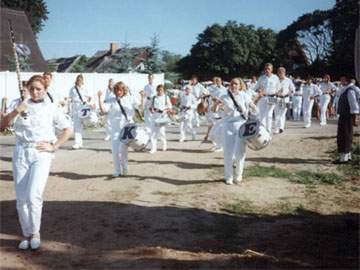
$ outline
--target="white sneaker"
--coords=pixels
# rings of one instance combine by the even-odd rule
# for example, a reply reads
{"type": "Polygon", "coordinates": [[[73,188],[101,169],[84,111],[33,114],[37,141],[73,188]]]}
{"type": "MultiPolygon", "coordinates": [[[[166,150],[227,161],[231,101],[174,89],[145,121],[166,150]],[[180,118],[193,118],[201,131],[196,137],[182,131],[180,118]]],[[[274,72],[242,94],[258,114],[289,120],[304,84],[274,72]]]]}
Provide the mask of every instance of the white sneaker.
{"type": "Polygon", "coordinates": [[[225,179],[225,184],[229,185],[233,185],[233,179],[231,178],[227,179],[225,179]]]}
{"type": "Polygon", "coordinates": [[[280,132],[277,128],[274,133],[275,134],[279,134],[280,132]]]}
{"type": "Polygon", "coordinates": [[[18,246],[18,249],[25,250],[27,250],[29,248],[29,244],[30,244],[28,240],[26,239],[25,239],[21,241],[18,246]]]}
{"type": "Polygon", "coordinates": [[[31,239],[30,242],[30,246],[32,250],[36,250],[40,248],[41,242],[40,238],[36,237],[35,237],[31,239]]]}
{"type": "Polygon", "coordinates": [[[109,141],[111,137],[112,136],[108,135],[104,138],[105,141],[109,141]]]}
{"type": "Polygon", "coordinates": [[[186,140],[184,138],[180,138],[179,141],[180,142],[184,142],[186,140]]]}
{"type": "Polygon", "coordinates": [[[223,150],[223,148],[221,147],[216,147],[214,150],[214,152],[222,152],[223,150]]]}
{"type": "Polygon", "coordinates": [[[78,144],[74,144],[72,147],[72,149],[76,150],[81,148],[82,146],[78,144]]]}
{"type": "Polygon", "coordinates": [[[153,149],[148,152],[151,154],[153,154],[157,152],[158,151],[153,149]]]}
{"type": "Polygon", "coordinates": [[[310,128],[310,125],[305,125],[304,128],[310,128]]]}
{"type": "Polygon", "coordinates": [[[165,145],[162,149],[162,151],[167,151],[167,147],[165,145]]]}
{"type": "Polygon", "coordinates": [[[236,184],[240,184],[241,183],[243,179],[242,176],[239,176],[235,178],[234,183],[236,184]]]}
{"type": "Polygon", "coordinates": [[[196,140],[196,134],[192,134],[192,140],[196,140]]]}
{"type": "Polygon", "coordinates": [[[116,178],[120,176],[120,173],[116,173],[116,172],[111,175],[113,176],[111,177],[116,178]]]}

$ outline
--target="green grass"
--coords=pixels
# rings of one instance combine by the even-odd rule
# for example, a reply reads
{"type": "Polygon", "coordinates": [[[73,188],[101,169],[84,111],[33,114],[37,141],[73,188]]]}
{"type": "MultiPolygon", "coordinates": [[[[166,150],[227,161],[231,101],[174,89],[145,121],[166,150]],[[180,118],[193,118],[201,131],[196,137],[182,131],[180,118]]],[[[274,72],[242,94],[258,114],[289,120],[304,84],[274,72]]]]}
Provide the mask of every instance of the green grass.
{"type": "Polygon", "coordinates": [[[245,168],[244,173],[244,177],[267,177],[282,178],[287,179],[292,182],[297,183],[308,185],[319,184],[335,184],[341,182],[341,177],[335,173],[331,173],[323,172],[324,173],[299,170],[301,171],[294,171],[290,172],[286,170],[273,166],[268,167],[264,166],[256,165],[245,168]]]}
{"type": "MultiPolygon", "coordinates": [[[[344,176],[350,177],[354,176],[356,177],[360,176],[360,144],[359,142],[352,144],[352,159],[348,164],[338,165],[338,169],[343,172],[344,176]]],[[[334,149],[330,151],[331,155],[330,156],[335,160],[338,156],[337,150],[335,149],[334,149]]],[[[354,140],[358,140],[358,137],[354,136],[354,140]]]]}

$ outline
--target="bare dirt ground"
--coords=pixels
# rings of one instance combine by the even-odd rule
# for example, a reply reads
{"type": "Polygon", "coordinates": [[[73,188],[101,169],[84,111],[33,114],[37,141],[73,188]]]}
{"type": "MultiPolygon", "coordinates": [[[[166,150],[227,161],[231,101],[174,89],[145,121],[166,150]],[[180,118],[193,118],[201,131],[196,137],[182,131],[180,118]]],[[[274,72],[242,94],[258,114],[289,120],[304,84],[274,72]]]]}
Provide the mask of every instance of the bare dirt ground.
{"type": "MultiPolygon", "coordinates": [[[[168,151],[154,154],[129,152],[129,176],[111,179],[112,167],[110,143],[102,140],[104,135],[102,130],[90,130],[86,132],[84,144],[85,148],[77,151],[70,150],[72,140],[57,152],[46,189],[42,223],[42,250],[37,252],[20,252],[16,249],[20,232],[17,218],[11,168],[11,151],[15,139],[11,136],[1,137],[0,206],[1,212],[0,235],[1,269],[196,269],[320,269],[359,269],[359,240],[360,180],[356,177],[346,179],[335,185],[322,184],[310,185],[295,183],[283,178],[263,177],[246,177],[241,185],[226,186],[222,181],[222,153],[209,153],[210,144],[199,144],[206,128],[202,128],[197,141],[178,143],[178,129],[171,126],[168,130],[168,151]],[[240,210],[233,212],[228,205],[241,205],[240,210]]],[[[320,128],[316,122],[311,129],[302,129],[302,123],[289,122],[285,133],[275,136],[270,146],[259,152],[248,150],[245,168],[256,164],[277,167],[288,171],[303,170],[315,172],[332,172],[341,174],[331,162],[329,151],[335,148],[336,124],[332,122],[326,127],[320,128]]]]}

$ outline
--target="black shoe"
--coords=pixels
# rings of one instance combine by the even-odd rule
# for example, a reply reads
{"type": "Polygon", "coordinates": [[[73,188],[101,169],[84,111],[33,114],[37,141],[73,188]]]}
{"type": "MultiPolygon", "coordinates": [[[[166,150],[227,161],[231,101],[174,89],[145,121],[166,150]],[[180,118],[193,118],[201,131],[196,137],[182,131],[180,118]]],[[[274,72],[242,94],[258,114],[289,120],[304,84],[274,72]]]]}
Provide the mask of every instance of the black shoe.
{"type": "Polygon", "coordinates": [[[283,133],[284,131],[285,130],[281,129],[280,128],[279,133],[283,133]]]}
{"type": "Polygon", "coordinates": [[[346,164],[350,162],[348,161],[346,161],[336,160],[331,163],[336,164],[346,164]]]}

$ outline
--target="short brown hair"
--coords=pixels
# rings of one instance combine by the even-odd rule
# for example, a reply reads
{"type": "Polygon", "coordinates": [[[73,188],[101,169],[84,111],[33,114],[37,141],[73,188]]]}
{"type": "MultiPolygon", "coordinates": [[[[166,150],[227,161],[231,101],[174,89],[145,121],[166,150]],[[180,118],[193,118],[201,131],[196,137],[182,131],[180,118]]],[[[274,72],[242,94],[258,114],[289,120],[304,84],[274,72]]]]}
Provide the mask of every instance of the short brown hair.
{"type": "Polygon", "coordinates": [[[45,81],[43,76],[41,75],[35,75],[31,77],[27,82],[26,86],[29,87],[32,83],[37,81],[40,82],[45,88],[45,81]]]}

